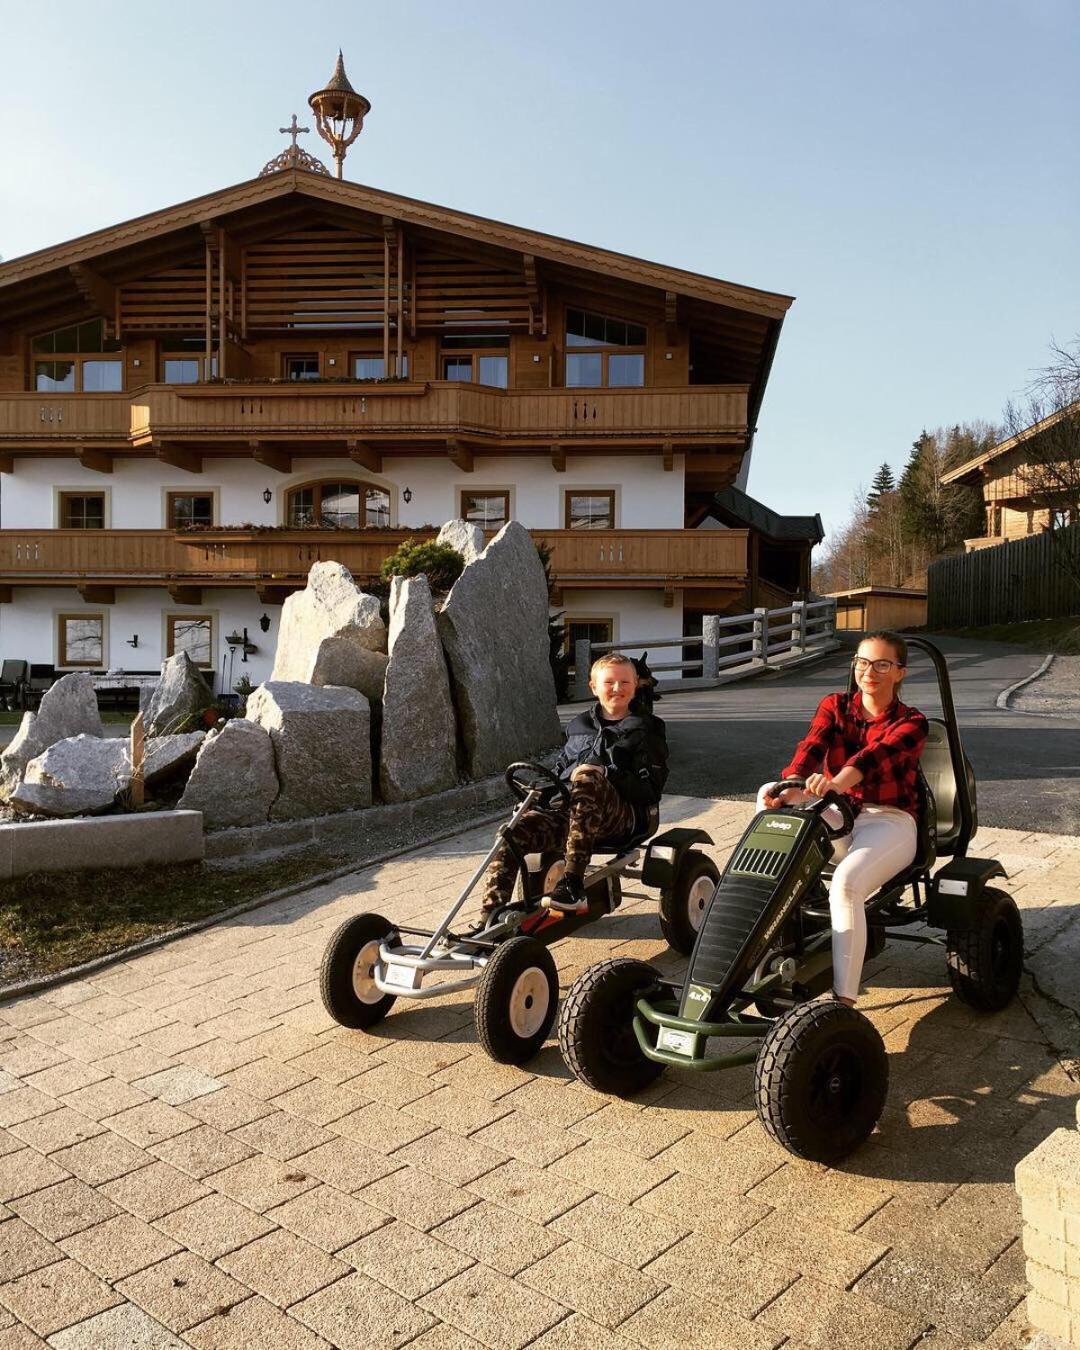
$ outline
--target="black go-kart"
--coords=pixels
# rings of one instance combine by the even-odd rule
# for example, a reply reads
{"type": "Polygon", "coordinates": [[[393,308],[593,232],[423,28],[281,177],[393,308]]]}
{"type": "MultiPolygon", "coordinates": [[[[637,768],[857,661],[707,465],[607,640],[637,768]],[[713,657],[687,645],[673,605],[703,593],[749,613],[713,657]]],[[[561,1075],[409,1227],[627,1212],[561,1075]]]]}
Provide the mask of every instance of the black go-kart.
{"type": "MultiPolygon", "coordinates": [[[[754,1062],[757,1113],[769,1134],[794,1155],[832,1164],[852,1153],[875,1129],[888,1091],[888,1057],[878,1031],[862,1013],[832,997],[832,959],[828,889],[833,839],[851,830],[854,818],[844,797],[831,793],[807,806],[786,806],[757,813],[730,857],[698,928],[683,982],[667,980],[646,961],[615,958],[583,971],[563,1001],[558,1037],[565,1062],[579,1080],[604,1093],[628,1097],[653,1082],[669,1066],[705,1072],[754,1062]],[[726,1038],[758,1044],[710,1057],[709,1042],[726,1038]],[[837,805],[844,822],[834,828],[822,816],[828,805],[837,805]]],[[[1006,1007],[1017,991],[1023,962],[1023,930],[1017,905],[992,879],[1006,875],[999,861],[967,856],[977,825],[975,778],[963,752],[944,655],[928,640],[908,638],[909,645],[927,653],[937,678],[943,718],[932,718],[920,765],[920,813],[916,859],[867,902],[867,961],[880,954],[888,940],[941,945],[954,994],[975,1010],[992,1011],[1006,1007]]],[[[802,779],[789,779],[777,786],[803,786],[802,779]]]]}
{"type": "Polygon", "coordinates": [[[597,845],[584,881],[590,909],[581,915],[542,908],[541,900],[551,889],[563,868],[561,854],[522,854],[513,845],[513,828],[524,812],[551,806],[557,799],[570,800],[567,785],[542,763],[518,761],[506,770],[506,781],[517,803],[508,821],[497,829],[495,841],[434,931],[396,924],[379,914],[365,912],[344,922],[333,935],[323,957],[320,985],[324,1007],[341,1026],[366,1030],[383,1019],[398,999],[426,1000],[476,985],[474,1012],[478,1039],[488,1054],[500,1062],[522,1064],[538,1052],[550,1032],[557,1011],[559,981],[549,944],[614,911],[621,904],[621,878],[659,878],[659,922],[664,937],[675,949],[687,951],[720,875],[714,862],[693,845],[713,842],[703,829],[674,828],[657,835],[660,814],[653,809],[641,831],[629,838],[597,845]],[[512,901],[471,930],[453,926],[498,849],[506,842],[517,858],[518,874],[512,901]]]}

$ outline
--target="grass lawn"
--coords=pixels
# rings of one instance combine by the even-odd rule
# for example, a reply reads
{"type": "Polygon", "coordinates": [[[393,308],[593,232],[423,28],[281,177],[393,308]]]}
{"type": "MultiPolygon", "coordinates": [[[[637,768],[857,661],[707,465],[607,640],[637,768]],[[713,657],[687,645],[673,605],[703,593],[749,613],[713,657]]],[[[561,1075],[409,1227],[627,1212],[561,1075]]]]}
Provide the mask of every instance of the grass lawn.
{"type": "MultiPolygon", "coordinates": [[[[111,710],[101,713],[102,723],[123,724],[130,725],[136,713],[111,710]]],[[[17,725],[21,723],[23,715],[23,711],[13,710],[0,710],[0,725],[17,725]]]]}
{"type": "Polygon", "coordinates": [[[316,878],[348,861],[342,854],[312,852],[273,859],[241,871],[211,869],[200,863],[171,865],[167,867],[82,873],[41,874],[0,883],[0,985],[56,972],[223,910],[276,889],[316,878]]]}
{"type": "Polygon", "coordinates": [[[1062,618],[1056,619],[943,630],[941,635],[1010,643],[1046,653],[1080,654],[1080,618],[1062,618]]]}

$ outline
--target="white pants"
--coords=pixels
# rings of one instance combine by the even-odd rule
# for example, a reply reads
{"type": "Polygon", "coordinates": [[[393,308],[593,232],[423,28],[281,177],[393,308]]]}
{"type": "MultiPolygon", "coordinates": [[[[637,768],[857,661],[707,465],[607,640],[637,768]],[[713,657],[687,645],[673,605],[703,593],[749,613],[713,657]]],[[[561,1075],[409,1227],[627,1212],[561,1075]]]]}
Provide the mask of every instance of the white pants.
{"type": "MultiPolygon", "coordinates": [[[[856,818],[853,832],[833,841],[833,858],[837,864],[829,888],[835,995],[853,1000],[857,998],[867,939],[865,903],[881,886],[914,860],[917,847],[916,819],[907,812],[894,807],[865,805],[856,818]]],[[[774,786],[770,782],[758,790],[757,810],[764,809],[764,792],[774,786]]],[[[830,810],[827,818],[833,827],[840,823],[838,811],[830,810]]]]}

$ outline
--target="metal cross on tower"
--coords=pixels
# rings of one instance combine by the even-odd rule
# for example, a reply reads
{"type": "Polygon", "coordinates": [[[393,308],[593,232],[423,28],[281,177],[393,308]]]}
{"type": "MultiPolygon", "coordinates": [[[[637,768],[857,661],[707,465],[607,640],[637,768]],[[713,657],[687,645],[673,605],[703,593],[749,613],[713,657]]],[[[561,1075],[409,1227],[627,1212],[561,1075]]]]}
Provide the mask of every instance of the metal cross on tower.
{"type": "Polygon", "coordinates": [[[279,128],[280,134],[287,134],[291,135],[291,142],[293,150],[297,148],[297,138],[299,134],[306,134],[310,132],[310,128],[302,127],[298,126],[295,112],[291,117],[291,124],[287,127],[279,128]]]}

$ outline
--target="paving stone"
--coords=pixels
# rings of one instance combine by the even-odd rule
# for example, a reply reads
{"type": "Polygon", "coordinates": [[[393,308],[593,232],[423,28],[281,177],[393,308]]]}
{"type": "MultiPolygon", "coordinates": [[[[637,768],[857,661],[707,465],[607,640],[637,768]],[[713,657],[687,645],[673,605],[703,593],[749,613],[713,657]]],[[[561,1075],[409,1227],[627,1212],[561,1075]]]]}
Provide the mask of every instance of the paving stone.
{"type": "Polygon", "coordinates": [[[226,1087],[212,1093],[192,1100],[184,1104],[184,1112],[221,1131],[227,1132],[238,1128],[273,1113],[274,1108],[266,1102],[234,1088],[226,1087]]]}
{"type": "Polygon", "coordinates": [[[72,1173],[52,1159],[47,1159],[31,1148],[23,1148],[0,1157],[0,1201],[8,1202],[67,1179],[72,1173]]]}
{"type": "Polygon", "coordinates": [[[250,1291],[206,1261],[191,1253],[180,1253],[120,1282],[116,1289],[171,1330],[181,1332],[249,1296],[250,1291]]]}
{"type": "Polygon", "coordinates": [[[340,1138],[318,1147],[292,1160],[291,1166],[343,1192],[355,1192],[374,1181],[390,1175],[399,1170],[401,1165],[348,1139],[340,1138]]]}
{"type": "Polygon", "coordinates": [[[743,1253],[735,1254],[730,1247],[702,1241],[700,1233],[694,1233],[670,1248],[644,1268],[646,1274],[709,1303],[719,1302],[746,1318],[751,1319],[798,1278],[796,1272],[743,1253]]]}
{"type": "Polygon", "coordinates": [[[199,1123],[187,1113],[158,1100],[152,1100],[106,1118],[104,1122],[109,1128],[139,1147],[144,1148],[192,1129],[199,1123]]]}
{"type": "Polygon", "coordinates": [[[593,1191],[600,1191],[628,1204],[646,1194],[675,1173],[676,1169],[663,1159],[644,1159],[607,1144],[589,1142],[553,1163],[549,1170],[557,1175],[593,1191]]]}
{"type": "Polygon", "coordinates": [[[52,1264],[63,1259],[63,1253],[19,1217],[0,1223],[0,1283],[15,1279],[41,1267],[52,1264]]]}
{"type": "Polygon", "coordinates": [[[702,1132],[696,1131],[677,1141],[655,1161],[667,1164],[672,1169],[707,1182],[711,1191],[733,1195],[744,1194],[791,1160],[789,1155],[776,1144],[749,1149],[748,1144],[758,1142],[756,1136],[746,1135],[745,1129],[726,1139],[702,1132]]]}
{"type": "Polygon", "coordinates": [[[185,1344],[142,1310],[129,1303],[124,1303],[90,1318],[50,1337],[48,1344],[56,1350],[132,1350],[184,1350],[185,1344]]]}
{"type": "Polygon", "coordinates": [[[599,1193],[550,1223],[550,1228],[556,1232],[610,1258],[640,1269],[688,1234],[688,1227],[673,1220],[652,1216],[599,1193]]]}
{"type": "Polygon", "coordinates": [[[179,1056],[191,1049],[215,1039],[208,1030],[188,1026],[182,1023],[168,1023],[157,1028],[139,1033],[139,1039],[145,1047],[167,1056],[179,1056]]]}
{"type": "Polygon", "coordinates": [[[922,1317],[961,1339],[976,1342],[985,1338],[1001,1323],[1024,1295],[1024,1286],[960,1275],[932,1260],[924,1261],[907,1254],[891,1253],[853,1285],[854,1292],[904,1314],[922,1317]]]}
{"type": "MultiPolygon", "coordinates": [[[[50,1044],[43,1044],[35,1035],[22,1040],[16,1044],[7,1044],[0,1052],[0,1068],[10,1075],[23,1080],[39,1072],[67,1063],[71,1058],[65,1051],[50,1044]]],[[[44,1035],[44,1028],[37,1028],[37,1035],[44,1035]]]]}
{"type": "Polygon", "coordinates": [[[27,1085],[57,1098],[106,1079],[108,1075],[96,1065],[85,1065],[81,1061],[69,1060],[50,1068],[34,1074],[26,1080],[27,1085]]]}
{"type": "Polygon", "coordinates": [[[465,1185],[507,1161],[507,1154],[496,1151],[473,1139],[463,1139],[441,1129],[437,1129],[397,1151],[394,1158],[456,1185],[465,1185]]]}
{"type": "Polygon", "coordinates": [[[218,1078],[259,1058],[258,1052],[247,1043],[236,1044],[217,1038],[185,1052],[184,1062],[191,1067],[199,1069],[211,1076],[218,1078]]]}
{"type": "Polygon", "coordinates": [[[262,1100],[268,1101],[308,1081],[311,1075],[291,1064],[286,1065],[264,1058],[244,1065],[222,1076],[222,1083],[262,1100]]]}
{"type": "Polygon", "coordinates": [[[475,1204],[477,1198],[468,1191],[448,1184],[410,1167],[406,1167],[393,1175],[376,1181],[359,1192],[360,1199],[425,1232],[475,1204]]]}
{"type": "Polygon", "coordinates": [[[981,1274],[1014,1240],[1015,1234],[1006,1232],[993,1223],[985,1225],[902,1200],[893,1199],[858,1230],[861,1236],[890,1247],[899,1252],[921,1253],[924,1258],[935,1257],[947,1268],[974,1275],[981,1274]]]}
{"type": "Polygon", "coordinates": [[[497,1102],[527,1082],[530,1076],[515,1066],[496,1063],[484,1055],[473,1054],[452,1065],[432,1079],[433,1088],[443,1084],[492,1102],[497,1102]]]}
{"type": "Polygon", "coordinates": [[[480,1343],[454,1328],[443,1323],[439,1323],[410,1343],[410,1350],[478,1350],[480,1343]]]}
{"type": "Polygon", "coordinates": [[[176,1243],[143,1221],[131,1215],[121,1215],[62,1240],[60,1244],[66,1254],[111,1283],[175,1254],[180,1249],[176,1243]]]}
{"type": "Polygon", "coordinates": [[[473,1140],[534,1166],[545,1167],[582,1145],[583,1138],[573,1132],[512,1110],[492,1123],[474,1132],[473,1140]]]}
{"type": "Polygon", "coordinates": [[[552,1252],[565,1240],[560,1234],[496,1204],[482,1202],[433,1229],[432,1236],[507,1276],[514,1276],[552,1252]]]}
{"type": "Polygon", "coordinates": [[[735,1253],[748,1253],[804,1274],[810,1274],[828,1284],[841,1288],[847,1287],[886,1253],[886,1248],[857,1234],[848,1233],[819,1222],[812,1229],[806,1225],[795,1223],[784,1213],[774,1210],[767,1218],[736,1240],[734,1247],[735,1253]]]}
{"type": "Polygon", "coordinates": [[[562,1179],[548,1171],[540,1171],[516,1160],[512,1160],[471,1183],[468,1190],[486,1199],[520,1214],[538,1223],[547,1223],[587,1199],[590,1192],[584,1188],[562,1179]]]}
{"type": "Polygon", "coordinates": [[[344,1192],[323,1185],[269,1211],[266,1217],[331,1254],[392,1222],[387,1214],[344,1192]]]}
{"type": "Polygon", "coordinates": [[[84,1183],[73,1178],[11,1201],[11,1207],[39,1232],[54,1241],[95,1225],[115,1216],[120,1212],[108,1199],[84,1183]]]}
{"type": "Polygon", "coordinates": [[[0,1350],[47,1350],[49,1343],[41,1339],[27,1327],[13,1320],[10,1314],[5,1313],[4,1316],[12,1320],[12,1325],[0,1330],[0,1350]]]}
{"type": "Polygon", "coordinates": [[[253,1156],[256,1150],[235,1136],[224,1133],[208,1125],[199,1125],[193,1129],[150,1146],[150,1153],[199,1181],[253,1156]]]}
{"type": "Polygon", "coordinates": [[[140,1168],[153,1161],[151,1155],[117,1135],[107,1132],[78,1144],[60,1150],[53,1155],[53,1161],[89,1184],[96,1185],[116,1179],[140,1168]]]}
{"type": "Polygon", "coordinates": [[[421,1299],[420,1306],[494,1350],[519,1350],[565,1317],[566,1309],[543,1293],[526,1289],[495,1271],[479,1266],[474,1266],[421,1299]]]}
{"type": "Polygon", "coordinates": [[[167,1068],[134,1081],[134,1086],[149,1096],[159,1099],[171,1105],[178,1106],[218,1090],[222,1085],[221,1081],[198,1069],[184,1065],[167,1068]]]}
{"type": "Polygon", "coordinates": [[[57,1102],[49,1095],[29,1087],[19,1087],[11,1091],[0,1094],[0,1125],[10,1128],[23,1122],[56,1110],[57,1102]]]}
{"type": "Polygon", "coordinates": [[[318,1182],[297,1163],[285,1163],[257,1155],[213,1175],[212,1180],[213,1188],[253,1210],[261,1213],[277,1206],[316,1186],[318,1182]]]}
{"type": "Polygon", "coordinates": [[[871,1345],[876,1350],[906,1350],[915,1343],[926,1344],[921,1339],[929,1326],[926,1318],[894,1310],[857,1294],[836,1290],[809,1277],[803,1277],[766,1308],[758,1320],[778,1333],[796,1336],[808,1345],[821,1346],[825,1350],[862,1350],[871,1345]]]}
{"type": "MultiPolygon", "coordinates": [[[[351,1083],[355,1090],[361,1090],[354,1081],[381,1062],[355,1047],[336,1042],[296,1058],[290,1062],[290,1068],[299,1075],[313,1076],[335,1085],[351,1083]]],[[[382,1047],[381,1043],[373,1039],[371,1043],[372,1053],[382,1047]]]]}
{"type": "Polygon", "coordinates": [[[0,1287],[0,1303],[42,1338],[73,1325],[122,1302],[121,1298],[99,1279],[72,1260],[63,1260],[33,1272],[0,1287]]]}
{"type": "Polygon", "coordinates": [[[12,1126],[11,1133],[41,1153],[49,1154],[104,1133],[104,1127],[82,1114],[67,1107],[60,1107],[48,1113],[12,1126]]]}
{"type": "Polygon", "coordinates": [[[261,1152],[284,1161],[307,1152],[321,1144],[331,1142],[336,1136],[323,1128],[282,1111],[278,1111],[234,1130],[231,1137],[261,1152]]]}
{"type": "Polygon", "coordinates": [[[577,1313],[572,1313],[531,1344],[530,1350],[629,1350],[639,1344],[628,1339],[619,1332],[610,1331],[577,1313]]]}
{"type": "Polygon", "coordinates": [[[316,1078],[273,1099],[272,1106],[317,1125],[326,1125],[345,1116],[367,1104],[370,1099],[344,1086],[334,1086],[316,1078]]]}
{"type": "Polygon", "coordinates": [[[847,1172],[825,1171],[806,1163],[791,1162],[747,1192],[748,1198],[777,1208],[803,1222],[828,1214],[830,1225],[848,1230],[858,1229],[867,1237],[864,1226],[869,1218],[887,1204],[891,1193],[884,1187],[847,1172]]]}
{"type": "Polygon", "coordinates": [[[518,1280],[533,1289],[557,1297],[560,1302],[611,1330],[662,1292],[664,1285],[659,1281],[627,1265],[610,1259],[573,1241],[568,1241],[521,1274],[518,1280]]]}
{"type": "Polygon", "coordinates": [[[464,1136],[477,1132],[510,1114],[509,1109],[501,1104],[494,1104],[447,1087],[441,1087],[427,1095],[409,1104],[406,1110],[407,1114],[445,1129],[454,1134],[464,1136]]]}
{"type": "MultiPolygon", "coordinates": [[[[369,1101],[376,1100],[393,1107],[405,1106],[431,1093],[434,1087],[429,1078],[391,1063],[379,1063],[365,1073],[362,1079],[362,1094],[369,1101]]],[[[359,1092],[361,1085],[354,1084],[359,1092]]]]}
{"type": "Polygon", "coordinates": [[[314,1293],[347,1273],[350,1267],[292,1233],[278,1229],[218,1259],[217,1265],[245,1285],[283,1309],[314,1293]]]}
{"type": "Polygon", "coordinates": [[[403,1222],[395,1221],[346,1247],[339,1254],[340,1258],[412,1302],[475,1264],[473,1258],[465,1255],[431,1236],[420,1232],[403,1222]]]}
{"type": "Polygon", "coordinates": [[[211,1261],[272,1231],[275,1223],[223,1195],[212,1194],[157,1219],[156,1226],[184,1247],[211,1261]]]}
{"type": "Polygon", "coordinates": [[[107,1056],[96,1056],[97,1061],[111,1076],[128,1083],[167,1070],[170,1066],[170,1061],[165,1055],[142,1046],[133,1046],[107,1056]]]}
{"type": "Polygon", "coordinates": [[[155,1162],[150,1165],[102,1186],[100,1191],[118,1206],[148,1221],[155,1220],[210,1193],[208,1188],[174,1168],[162,1162],[155,1162]]]}
{"type": "Polygon", "coordinates": [[[335,1132],[348,1137],[372,1150],[387,1155],[430,1132],[430,1126],[379,1102],[373,1102],[335,1122],[333,1126],[335,1132]]]}
{"type": "Polygon", "coordinates": [[[132,1107],[143,1104],[149,1099],[147,1094],[122,1081],[107,1078],[101,1081],[79,1088],[64,1096],[64,1103],[92,1119],[100,1121],[132,1107]]]}
{"type": "Polygon", "coordinates": [[[780,1339],[763,1327],[740,1318],[730,1310],[695,1298],[683,1292],[669,1289],[628,1319],[620,1329],[621,1334],[649,1350],[774,1350],[780,1339]]]}
{"type": "Polygon", "coordinates": [[[339,1350],[396,1350],[433,1325],[436,1319],[369,1278],[358,1273],[340,1280],[293,1307],[290,1314],[332,1343],[339,1350]]]}
{"type": "Polygon", "coordinates": [[[574,1127],[575,1132],[591,1139],[605,1141],[625,1151],[647,1159],[655,1157],[690,1132],[690,1126],[667,1115],[662,1107],[648,1110],[636,1110],[621,1103],[610,1103],[594,1114],[585,1118],[574,1127]]]}
{"type": "Polygon", "coordinates": [[[185,1341],[202,1350],[263,1350],[333,1350],[329,1343],[304,1327],[291,1316],[260,1297],[254,1296],[220,1314],[212,1317],[185,1332],[185,1341]]]}

